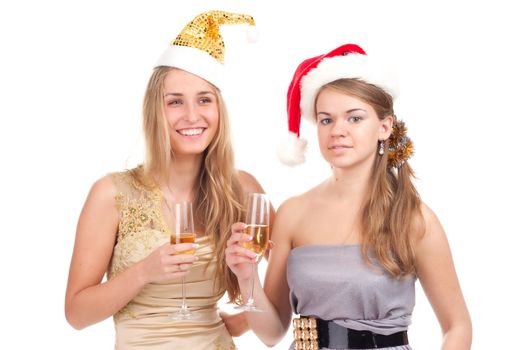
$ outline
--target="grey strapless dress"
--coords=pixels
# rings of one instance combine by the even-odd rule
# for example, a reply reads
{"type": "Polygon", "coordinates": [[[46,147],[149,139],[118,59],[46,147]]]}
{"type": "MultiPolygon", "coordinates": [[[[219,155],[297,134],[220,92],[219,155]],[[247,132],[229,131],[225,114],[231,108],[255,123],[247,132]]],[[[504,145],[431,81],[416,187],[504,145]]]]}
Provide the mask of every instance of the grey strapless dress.
{"type": "MultiPolygon", "coordinates": [[[[372,264],[368,265],[363,262],[360,245],[306,245],[292,249],[288,259],[287,268],[287,278],[290,291],[290,300],[294,313],[304,316],[312,316],[326,320],[334,320],[338,325],[356,330],[366,330],[385,335],[407,330],[411,320],[411,316],[415,303],[415,276],[400,278],[394,278],[378,265],[375,259],[371,259],[372,264]]],[[[410,345],[387,348],[391,350],[411,350],[410,345]]],[[[289,349],[293,349],[293,343],[289,349]]]]}

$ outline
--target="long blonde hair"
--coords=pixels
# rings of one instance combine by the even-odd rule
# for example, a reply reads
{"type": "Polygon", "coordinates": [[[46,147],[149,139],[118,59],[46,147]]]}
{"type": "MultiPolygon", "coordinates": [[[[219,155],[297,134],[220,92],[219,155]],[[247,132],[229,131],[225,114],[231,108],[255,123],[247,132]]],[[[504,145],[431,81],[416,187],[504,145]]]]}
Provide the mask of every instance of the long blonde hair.
{"type": "MultiPolygon", "coordinates": [[[[415,273],[414,260],[414,250],[411,238],[423,233],[421,206],[421,199],[412,181],[415,173],[406,161],[399,169],[395,170],[388,167],[387,151],[384,156],[376,155],[369,184],[368,196],[365,200],[360,222],[362,231],[362,254],[365,260],[369,261],[368,251],[370,248],[381,265],[392,275],[397,277],[409,275],[415,273]]],[[[330,88],[345,94],[353,96],[372,106],[381,121],[388,116],[393,116],[395,121],[392,97],[383,90],[375,86],[356,79],[340,79],[324,85],[320,90],[319,94],[323,89],[330,88]]],[[[388,150],[390,140],[386,139],[384,147],[388,150]]]]}
{"type": "MultiPolygon", "coordinates": [[[[225,104],[220,92],[217,88],[213,88],[218,101],[219,115],[219,122],[218,129],[210,144],[204,152],[199,174],[194,188],[196,195],[194,203],[196,226],[204,228],[205,234],[211,234],[217,257],[217,268],[215,276],[215,281],[221,289],[228,291],[230,300],[234,301],[240,299],[240,292],[236,277],[227,266],[225,262],[225,252],[226,244],[232,224],[240,220],[243,216],[243,207],[242,203],[243,193],[238,171],[234,168],[234,154],[230,134],[230,126],[229,119],[225,104]]],[[[146,153],[144,167],[144,171],[150,179],[158,176],[164,180],[168,178],[171,159],[171,148],[168,124],[164,114],[164,81],[168,73],[175,68],[167,67],[157,67],[152,73],[145,93],[143,105],[143,124],[146,153]]]]}

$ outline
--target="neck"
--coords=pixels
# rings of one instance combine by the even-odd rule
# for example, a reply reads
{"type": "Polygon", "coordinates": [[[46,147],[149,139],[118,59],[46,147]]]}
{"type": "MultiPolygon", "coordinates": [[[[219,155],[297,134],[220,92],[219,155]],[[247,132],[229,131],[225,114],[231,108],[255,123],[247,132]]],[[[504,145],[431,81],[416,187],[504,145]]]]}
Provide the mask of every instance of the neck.
{"type": "Polygon", "coordinates": [[[332,177],[328,180],[327,184],[333,196],[335,196],[337,200],[344,201],[350,201],[354,203],[362,203],[367,193],[372,169],[370,168],[361,167],[359,168],[332,168],[332,177]]]}
{"type": "Polygon", "coordinates": [[[160,187],[166,199],[171,202],[190,201],[194,200],[194,189],[199,175],[201,164],[202,156],[187,156],[173,155],[169,171],[169,177],[160,183],[160,187]]]}

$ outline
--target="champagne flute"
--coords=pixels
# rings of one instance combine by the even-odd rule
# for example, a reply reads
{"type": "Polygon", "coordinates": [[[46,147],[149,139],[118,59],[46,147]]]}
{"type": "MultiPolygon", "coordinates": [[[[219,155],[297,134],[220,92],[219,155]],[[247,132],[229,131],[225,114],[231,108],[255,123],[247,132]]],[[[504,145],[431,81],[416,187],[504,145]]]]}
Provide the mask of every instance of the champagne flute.
{"type": "MultiPolygon", "coordinates": [[[[249,235],[252,239],[249,241],[243,241],[241,245],[257,254],[257,261],[258,263],[266,251],[269,239],[269,224],[270,204],[267,196],[262,193],[250,193],[248,199],[245,233],[249,235]]],[[[256,264],[252,264],[251,286],[249,298],[244,304],[237,306],[234,308],[245,311],[258,312],[264,311],[255,306],[253,297],[254,283],[256,271],[256,264]]]]}
{"type": "MultiPolygon", "coordinates": [[[[193,218],[192,206],[191,202],[174,203],[174,230],[171,235],[171,244],[190,243],[194,243],[196,238],[194,227],[193,218]]],[[[185,276],[182,276],[182,304],[180,308],[169,317],[173,320],[192,320],[200,317],[198,314],[191,312],[186,304],[185,285],[185,276]]],[[[196,250],[189,250],[178,253],[179,254],[194,254],[196,250]]]]}

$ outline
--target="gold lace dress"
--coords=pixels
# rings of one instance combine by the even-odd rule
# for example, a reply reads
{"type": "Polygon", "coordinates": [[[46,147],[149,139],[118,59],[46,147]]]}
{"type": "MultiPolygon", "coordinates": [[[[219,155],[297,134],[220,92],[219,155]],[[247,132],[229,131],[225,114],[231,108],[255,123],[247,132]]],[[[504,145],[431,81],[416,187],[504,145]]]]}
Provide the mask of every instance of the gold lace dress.
{"type": "MultiPolygon", "coordinates": [[[[141,292],[114,316],[116,335],[115,349],[160,349],[227,350],[236,349],[231,337],[218,313],[217,301],[224,295],[224,290],[213,286],[213,279],[216,267],[216,259],[209,235],[197,238],[198,248],[195,253],[199,258],[186,277],[186,301],[191,310],[200,314],[200,319],[179,321],[169,319],[169,315],[181,306],[181,278],[163,283],[152,283],[145,286],[141,292]]],[[[117,189],[116,204],[120,214],[120,219],[117,239],[108,273],[110,279],[147,256],[159,246],[169,241],[169,230],[162,216],[162,192],[153,184],[145,186],[134,179],[129,172],[111,174],[117,189]]]]}

